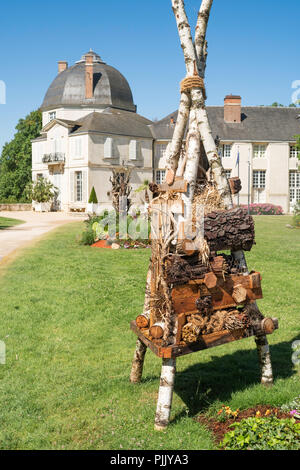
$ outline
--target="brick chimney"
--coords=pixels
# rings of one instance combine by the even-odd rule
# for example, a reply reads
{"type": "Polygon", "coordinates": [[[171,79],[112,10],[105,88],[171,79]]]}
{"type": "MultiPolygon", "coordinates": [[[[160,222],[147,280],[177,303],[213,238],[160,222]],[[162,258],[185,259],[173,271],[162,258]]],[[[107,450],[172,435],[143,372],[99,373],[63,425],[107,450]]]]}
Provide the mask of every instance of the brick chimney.
{"type": "Polygon", "coordinates": [[[68,62],[64,61],[59,61],[58,64],[58,73],[60,73],[64,71],[68,68],[68,62]]]}
{"type": "Polygon", "coordinates": [[[85,57],[85,81],[86,99],[89,99],[93,98],[93,54],[88,53],[85,57]]]}
{"type": "Polygon", "coordinates": [[[224,121],[227,123],[241,123],[241,97],[236,95],[227,95],[224,99],[224,121]]]}

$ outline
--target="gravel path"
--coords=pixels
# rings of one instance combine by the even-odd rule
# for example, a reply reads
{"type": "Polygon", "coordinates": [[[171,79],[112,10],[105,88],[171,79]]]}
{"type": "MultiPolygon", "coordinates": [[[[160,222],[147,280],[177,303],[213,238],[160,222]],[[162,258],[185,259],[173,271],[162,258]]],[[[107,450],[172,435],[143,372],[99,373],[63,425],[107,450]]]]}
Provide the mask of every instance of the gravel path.
{"type": "Polygon", "coordinates": [[[59,226],[65,224],[82,220],[84,218],[59,212],[38,213],[29,211],[11,212],[13,211],[0,211],[0,217],[7,217],[22,220],[26,223],[5,229],[0,231],[0,263],[7,256],[17,249],[27,244],[33,240],[59,226]]]}

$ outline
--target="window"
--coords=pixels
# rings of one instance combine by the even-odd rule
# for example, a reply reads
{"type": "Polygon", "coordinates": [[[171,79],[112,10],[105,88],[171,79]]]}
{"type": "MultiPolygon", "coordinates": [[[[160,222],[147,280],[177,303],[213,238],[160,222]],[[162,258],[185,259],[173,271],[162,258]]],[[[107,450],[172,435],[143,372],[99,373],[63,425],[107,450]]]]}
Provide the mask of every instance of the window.
{"type": "Polygon", "coordinates": [[[227,170],[229,169],[225,170],[226,176],[228,180],[231,176],[231,174],[232,170],[227,170]]]}
{"type": "Polygon", "coordinates": [[[253,188],[260,189],[261,189],[265,188],[266,182],[266,171],[264,170],[254,170],[253,173],[253,188]]]}
{"type": "Polygon", "coordinates": [[[54,119],[56,119],[56,113],[55,111],[53,112],[49,112],[48,114],[49,118],[49,122],[53,120],[54,119]]]}
{"type": "Polygon", "coordinates": [[[294,171],[290,171],[289,176],[289,183],[290,191],[289,189],[290,195],[290,203],[293,204],[300,200],[300,172],[294,171]]]}
{"type": "Polygon", "coordinates": [[[232,145],[230,144],[226,144],[224,145],[223,146],[223,158],[230,158],[231,156],[232,145]]]}
{"type": "Polygon", "coordinates": [[[83,183],[82,172],[80,171],[76,172],[75,171],[75,176],[76,194],[76,200],[77,202],[81,202],[83,198],[83,183]]]}
{"type": "Polygon", "coordinates": [[[254,145],[253,152],[254,159],[255,158],[263,158],[265,157],[266,149],[266,145],[262,145],[258,144],[260,145],[254,145]]]}
{"type": "Polygon", "coordinates": [[[296,145],[290,145],[290,150],[289,157],[292,158],[296,158],[300,155],[300,151],[297,147],[296,145]]]}
{"type": "Polygon", "coordinates": [[[165,179],[166,171],[167,170],[156,170],[156,178],[155,180],[157,184],[162,184],[165,179]]]}
{"type": "Polygon", "coordinates": [[[156,154],[157,158],[164,158],[166,153],[167,145],[168,144],[157,144],[156,147],[156,154]]]}

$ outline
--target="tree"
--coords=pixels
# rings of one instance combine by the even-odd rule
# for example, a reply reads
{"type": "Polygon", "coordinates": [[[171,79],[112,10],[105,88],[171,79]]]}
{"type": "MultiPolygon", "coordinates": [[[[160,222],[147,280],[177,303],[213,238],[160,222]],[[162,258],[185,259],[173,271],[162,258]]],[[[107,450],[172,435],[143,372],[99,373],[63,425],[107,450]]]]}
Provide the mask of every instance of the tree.
{"type": "Polygon", "coordinates": [[[149,187],[149,180],[145,179],[140,187],[135,190],[135,192],[139,192],[144,191],[144,195],[145,201],[148,205],[150,202],[148,191],[149,187]]]}
{"type": "Polygon", "coordinates": [[[50,201],[54,199],[58,192],[58,188],[55,187],[50,181],[45,178],[41,177],[35,182],[30,181],[26,186],[24,192],[26,199],[40,203],[45,203],[50,201]]]}
{"type": "Polygon", "coordinates": [[[94,185],[92,188],[88,202],[89,203],[97,204],[98,202],[98,201],[95,189],[94,190],[94,185]]]}
{"type": "Polygon", "coordinates": [[[0,159],[0,200],[4,201],[21,202],[27,200],[24,191],[27,183],[31,181],[32,153],[32,149],[31,140],[39,136],[42,125],[42,117],[41,112],[37,110],[32,112],[23,119],[20,119],[16,127],[16,132],[12,140],[4,145],[0,159]]]}

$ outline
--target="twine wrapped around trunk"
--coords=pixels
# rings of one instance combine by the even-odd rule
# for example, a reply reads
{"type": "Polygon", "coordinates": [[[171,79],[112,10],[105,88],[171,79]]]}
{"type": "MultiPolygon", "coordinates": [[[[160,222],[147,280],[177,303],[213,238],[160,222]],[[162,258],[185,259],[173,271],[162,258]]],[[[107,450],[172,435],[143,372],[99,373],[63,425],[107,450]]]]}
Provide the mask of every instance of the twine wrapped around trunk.
{"type": "Polygon", "coordinates": [[[190,91],[194,88],[200,88],[202,91],[204,99],[206,100],[206,94],[204,80],[198,75],[192,75],[194,76],[187,77],[183,79],[180,83],[180,92],[183,93],[190,93],[190,91]]]}

